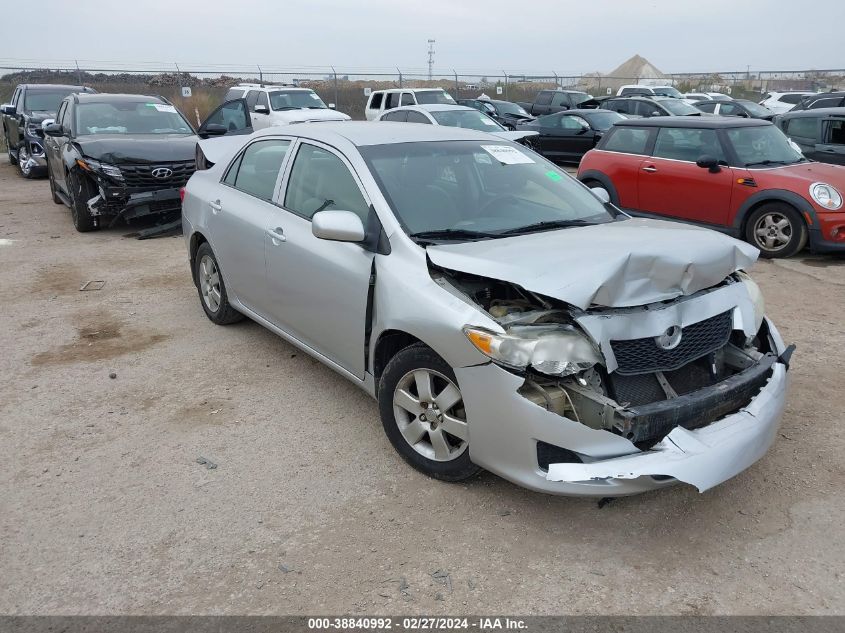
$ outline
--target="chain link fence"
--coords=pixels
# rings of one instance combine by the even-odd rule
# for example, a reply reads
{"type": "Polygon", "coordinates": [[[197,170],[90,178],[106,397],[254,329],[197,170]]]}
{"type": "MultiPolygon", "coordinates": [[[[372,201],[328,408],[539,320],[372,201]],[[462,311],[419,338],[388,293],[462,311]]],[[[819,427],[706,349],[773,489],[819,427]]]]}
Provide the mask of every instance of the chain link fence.
{"type": "Polygon", "coordinates": [[[71,64],[0,60],[0,102],[7,103],[18,83],[60,83],[90,86],[102,92],[120,92],[161,95],[175,104],[194,122],[202,119],[221,103],[228,88],[241,82],[272,83],[290,83],[315,90],[323,100],[355,119],[364,119],[365,90],[407,87],[441,87],[457,98],[472,98],[482,94],[510,101],[533,101],[538,90],[556,88],[580,89],[598,97],[613,94],[623,85],[641,83],[674,85],[680,92],[695,91],[724,92],[738,98],[760,99],[760,95],[768,91],[798,90],[821,91],[845,88],[845,70],[761,71],[698,73],[676,73],[659,78],[647,77],[613,77],[596,73],[584,75],[510,73],[504,70],[497,73],[440,72],[432,75],[421,69],[376,69],[364,72],[346,72],[335,67],[315,68],[236,67],[232,66],[187,67],[160,65],[100,63],[71,64]],[[191,97],[182,97],[181,87],[191,87],[191,97]]]}

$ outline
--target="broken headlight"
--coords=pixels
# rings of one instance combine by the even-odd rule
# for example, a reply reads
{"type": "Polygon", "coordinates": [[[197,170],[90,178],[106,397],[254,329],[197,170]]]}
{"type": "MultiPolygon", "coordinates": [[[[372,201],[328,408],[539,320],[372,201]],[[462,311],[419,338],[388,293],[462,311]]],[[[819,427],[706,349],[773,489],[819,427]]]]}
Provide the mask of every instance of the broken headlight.
{"type": "Polygon", "coordinates": [[[742,271],[738,271],[737,276],[745,286],[754,307],[754,321],[755,325],[754,332],[758,331],[762,324],[763,319],[765,315],[765,305],[762,293],[759,287],[753,279],[746,273],[742,271]]]}
{"type": "Polygon", "coordinates": [[[86,158],[87,159],[77,159],[78,166],[87,171],[107,176],[116,179],[123,179],[123,175],[118,167],[107,163],[103,163],[95,160],[86,158]]]}
{"type": "Polygon", "coordinates": [[[495,333],[483,329],[468,326],[464,328],[464,333],[478,350],[495,361],[512,368],[524,369],[530,366],[537,371],[548,375],[565,376],[578,373],[593,366],[601,361],[600,356],[588,339],[574,329],[556,325],[548,326],[514,326],[504,333],[495,333]]]}

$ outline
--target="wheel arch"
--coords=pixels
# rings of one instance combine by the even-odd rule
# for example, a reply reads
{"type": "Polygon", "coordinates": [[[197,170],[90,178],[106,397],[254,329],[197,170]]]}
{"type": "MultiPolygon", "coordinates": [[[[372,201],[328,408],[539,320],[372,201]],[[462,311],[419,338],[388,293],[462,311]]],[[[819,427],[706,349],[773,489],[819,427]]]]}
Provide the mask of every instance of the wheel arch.
{"type": "Polygon", "coordinates": [[[577,175],[577,179],[581,182],[586,184],[589,181],[595,181],[601,184],[608,192],[611,199],[611,203],[618,206],[619,200],[618,193],[610,178],[602,172],[595,170],[588,170],[577,175]]]}
{"type": "Polygon", "coordinates": [[[191,236],[189,242],[189,258],[191,271],[191,275],[195,285],[197,284],[196,273],[196,255],[201,245],[208,242],[208,239],[199,231],[195,231],[191,236]]]}
{"type": "Polygon", "coordinates": [[[385,368],[392,358],[400,351],[415,344],[424,344],[431,347],[421,339],[403,330],[397,329],[387,329],[380,332],[373,347],[372,363],[375,391],[377,396],[381,376],[385,368]]]}
{"type": "Polygon", "coordinates": [[[744,236],[746,231],[748,218],[763,205],[774,202],[779,202],[787,204],[795,209],[808,229],[817,224],[816,214],[811,204],[797,193],[786,190],[766,190],[753,195],[745,201],[736,214],[733,224],[739,235],[744,236]],[[810,221],[806,220],[809,215],[810,221]]]}

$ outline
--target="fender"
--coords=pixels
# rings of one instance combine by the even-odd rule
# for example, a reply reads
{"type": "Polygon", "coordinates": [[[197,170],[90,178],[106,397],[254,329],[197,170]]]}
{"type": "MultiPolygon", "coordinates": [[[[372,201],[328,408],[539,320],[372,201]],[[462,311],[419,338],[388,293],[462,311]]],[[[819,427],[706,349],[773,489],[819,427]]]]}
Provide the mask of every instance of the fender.
{"type": "Polygon", "coordinates": [[[601,183],[603,187],[607,190],[610,196],[611,203],[618,206],[619,201],[619,197],[616,189],[609,177],[605,174],[596,170],[588,170],[577,175],[577,179],[582,182],[589,180],[595,180],[601,183]]]}
{"type": "Polygon", "coordinates": [[[746,200],[737,212],[733,222],[734,229],[741,233],[747,217],[753,208],[763,203],[775,201],[789,204],[795,208],[802,216],[806,218],[805,214],[809,215],[813,227],[818,225],[816,213],[810,202],[798,194],[788,190],[772,189],[768,189],[754,194],[746,200]]]}

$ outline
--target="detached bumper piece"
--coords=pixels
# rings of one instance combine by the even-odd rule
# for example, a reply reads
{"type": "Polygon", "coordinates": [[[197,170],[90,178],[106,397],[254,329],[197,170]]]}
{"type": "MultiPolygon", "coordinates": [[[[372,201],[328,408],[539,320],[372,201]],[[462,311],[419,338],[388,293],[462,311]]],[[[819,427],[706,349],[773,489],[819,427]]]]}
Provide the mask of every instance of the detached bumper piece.
{"type": "Polygon", "coordinates": [[[141,218],[153,216],[159,216],[163,221],[157,225],[138,232],[138,239],[147,239],[177,233],[181,228],[181,201],[178,187],[130,194],[128,199],[121,204],[121,208],[111,221],[110,226],[114,226],[118,222],[122,220],[127,222],[141,218]]]}
{"type": "Polygon", "coordinates": [[[766,354],[758,363],[747,369],[715,384],[675,398],[627,408],[630,416],[626,415],[624,436],[635,444],[663,437],[678,426],[688,429],[699,428],[747,405],[768,380],[773,366],[777,359],[773,354],[766,354]]]}

